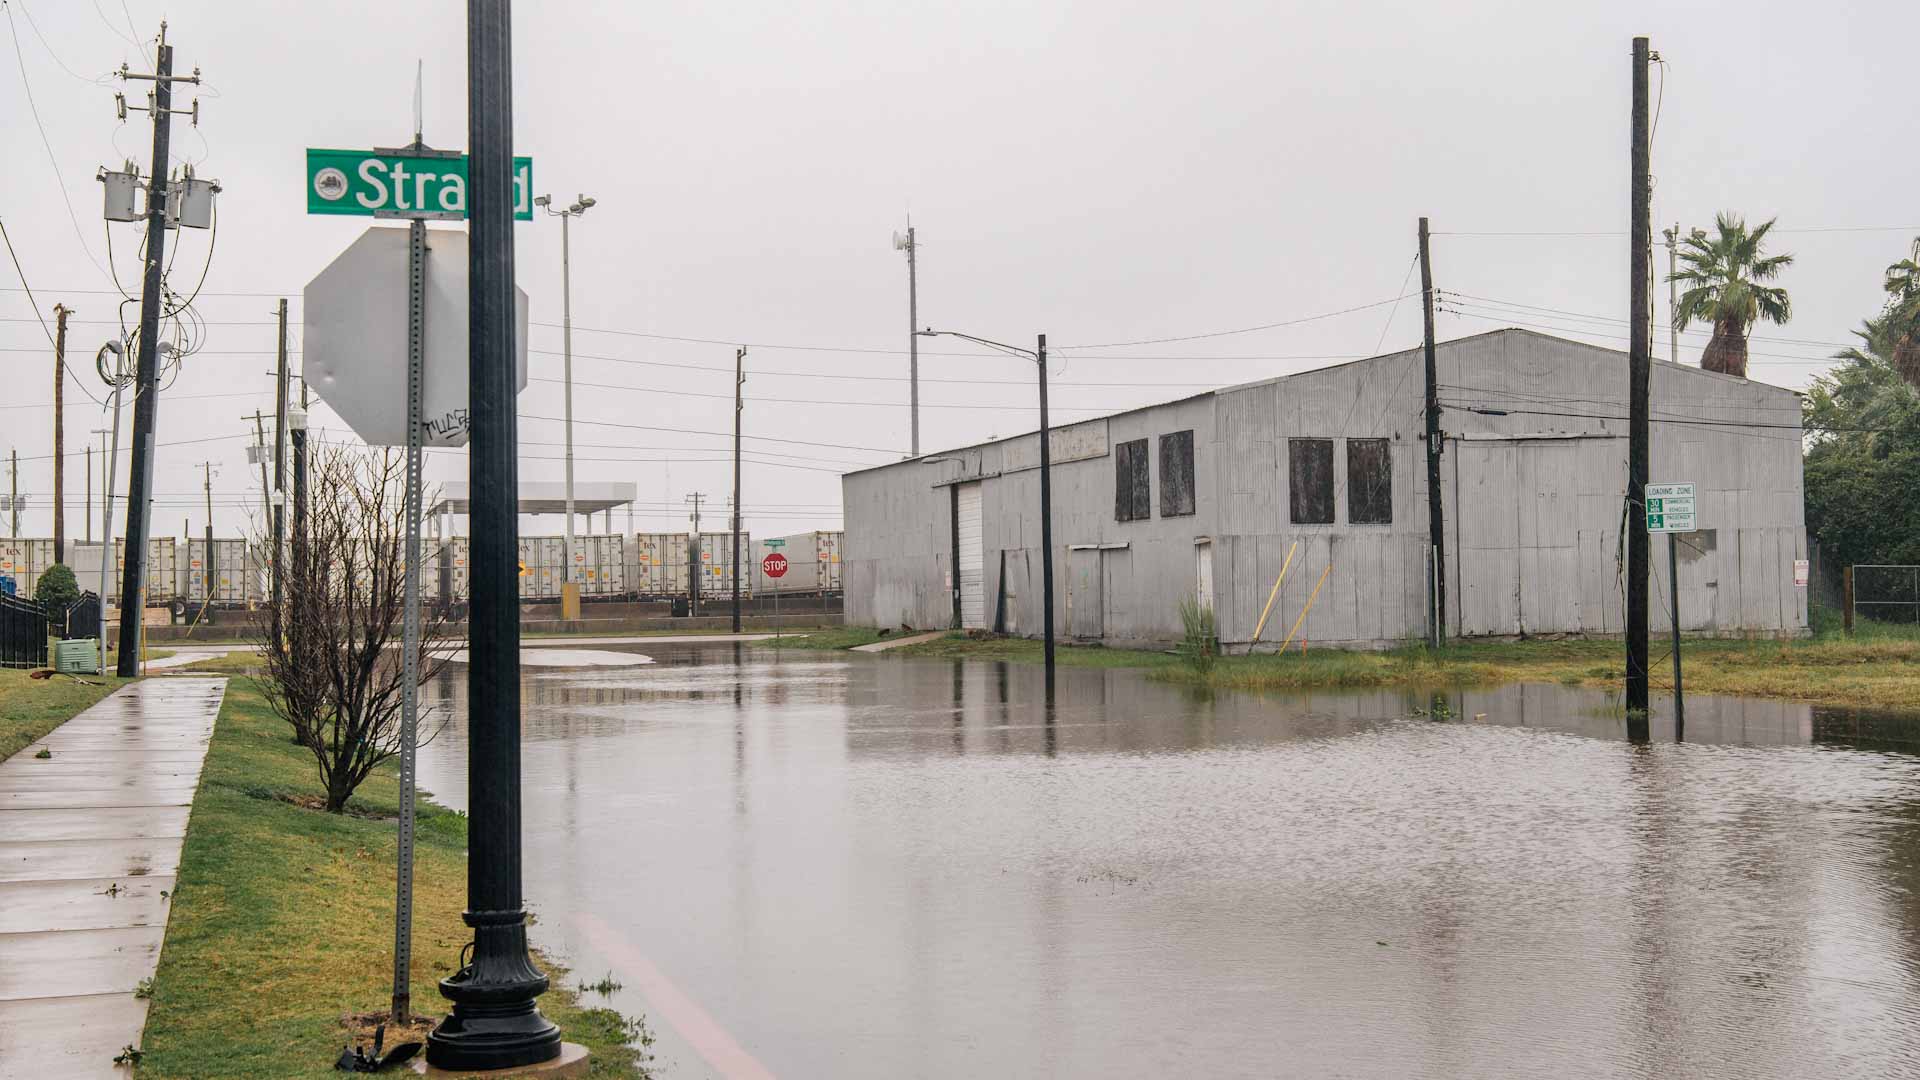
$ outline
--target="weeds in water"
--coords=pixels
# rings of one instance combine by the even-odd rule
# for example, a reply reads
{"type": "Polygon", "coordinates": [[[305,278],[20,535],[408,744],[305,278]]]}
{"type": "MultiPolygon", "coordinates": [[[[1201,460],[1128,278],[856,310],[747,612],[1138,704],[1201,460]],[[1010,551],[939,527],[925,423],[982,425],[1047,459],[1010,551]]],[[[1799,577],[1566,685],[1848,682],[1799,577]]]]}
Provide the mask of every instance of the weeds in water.
{"type": "Polygon", "coordinates": [[[609,996],[623,988],[623,984],[616,980],[610,971],[598,981],[590,984],[583,983],[580,988],[582,992],[593,992],[605,996],[609,996]]]}
{"type": "Polygon", "coordinates": [[[1196,600],[1188,599],[1180,604],[1179,612],[1183,629],[1183,637],[1177,651],[1186,666],[1196,675],[1205,676],[1213,670],[1218,650],[1216,616],[1211,606],[1200,605],[1196,600]]]}

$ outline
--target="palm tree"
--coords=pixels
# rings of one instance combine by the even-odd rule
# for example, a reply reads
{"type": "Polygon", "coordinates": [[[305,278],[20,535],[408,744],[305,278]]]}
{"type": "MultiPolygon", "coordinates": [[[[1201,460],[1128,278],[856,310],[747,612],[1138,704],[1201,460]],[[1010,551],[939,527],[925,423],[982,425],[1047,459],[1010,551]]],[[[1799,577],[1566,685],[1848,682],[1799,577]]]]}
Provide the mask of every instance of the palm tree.
{"type": "Polygon", "coordinates": [[[1793,255],[1762,256],[1762,245],[1775,220],[1771,220],[1749,232],[1742,217],[1723,212],[1716,217],[1717,237],[1698,229],[1682,242],[1679,258],[1687,266],[1668,278],[1686,285],[1674,317],[1682,330],[1695,321],[1712,321],[1714,331],[1700,363],[1704,369],[1745,378],[1747,366],[1747,332],[1760,319],[1782,325],[1791,318],[1791,302],[1784,288],[1763,285],[1792,263],[1793,255]]]}
{"type": "Polygon", "coordinates": [[[1916,238],[1910,257],[1886,267],[1884,286],[1889,298],[1883,320],[1887,325],[1892,341],[1890,356],[1893,365],[1910,384],[1920,388],[1920,238],[1916,238]]]}
{"type": "MultiPolygon", "coordinates": [[[[1832,439],[1837,432],[1892,428],[1920,407],[1920,401],[1895,360],[1900,333],[1887,316],[1867,319],[1854,333],[1861,344],[1833,353],[1833,358],[1841,362],[1813,380],[1803,399],[1803,421],[1811,439],[1817,443],[1832,439]]],[[[1866,436],[1852,435],[1858,441],[1866,436]]]]}

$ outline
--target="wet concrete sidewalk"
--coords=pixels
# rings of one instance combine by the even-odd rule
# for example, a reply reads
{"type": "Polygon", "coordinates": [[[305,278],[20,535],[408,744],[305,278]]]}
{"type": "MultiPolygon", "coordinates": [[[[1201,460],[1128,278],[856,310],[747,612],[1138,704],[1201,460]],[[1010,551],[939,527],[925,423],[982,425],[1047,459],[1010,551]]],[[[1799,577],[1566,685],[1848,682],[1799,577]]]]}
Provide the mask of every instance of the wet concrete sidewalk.
{"type": "Polygon", "coordinates": [[[140,1044],[148,1004],[133,993],[156,970],[188,816],[226,684],[225,678],[172,677],[128,685],[0,764],[0,1077],[72,1078],[126,1076],[111,1060],[124,1046],[140,1044]]]}

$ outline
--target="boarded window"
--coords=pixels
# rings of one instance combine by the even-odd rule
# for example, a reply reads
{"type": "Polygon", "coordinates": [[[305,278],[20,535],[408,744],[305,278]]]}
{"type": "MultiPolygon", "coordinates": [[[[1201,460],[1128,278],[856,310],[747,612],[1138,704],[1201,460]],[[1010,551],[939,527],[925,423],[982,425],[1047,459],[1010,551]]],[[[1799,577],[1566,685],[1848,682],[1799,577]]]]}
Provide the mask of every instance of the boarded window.
{"type": "Polygon", "coordinates": [[[1193,515],[1195,510],[1193,431],[1185,430],[1159,436],[1160,469],[1162,490],[1160,513],[1164,517],[1193,515]]]}
{"type": "Polygon", "coordinates": [[[1148,441],[1143,438],[1117,444],[1114,453],[1116,468],[1115,511],[1117,521],[1148,520],[1152,514],[1150,468],[1148,441]]]}
{"type": "Polygon", "coordinates": [[[1386,439],[1351,439],[1347,441],[1348,491],[1348,524],[1392,524],[1391,471],[1390,441],[1386,439]]]}
{"type": "Polygon", "coordinates": [[[1293,524],[1332,524],[1334,519],[1333,464],[1333,442],[1329,439],[1289,439],[1290,519],[1293,524]]]}

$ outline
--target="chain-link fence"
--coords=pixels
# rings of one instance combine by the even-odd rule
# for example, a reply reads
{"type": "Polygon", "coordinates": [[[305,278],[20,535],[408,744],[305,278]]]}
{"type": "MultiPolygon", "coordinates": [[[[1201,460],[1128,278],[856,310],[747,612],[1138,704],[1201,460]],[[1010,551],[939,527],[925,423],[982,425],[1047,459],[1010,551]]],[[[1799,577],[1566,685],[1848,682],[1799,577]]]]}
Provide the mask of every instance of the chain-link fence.
{"type": "Polygon", "coordinates": [[[1852,610],[1855,621],[1899,625],[1920,625],[1920,565],[1857,565],[1852,568],[1852,610]]]}

